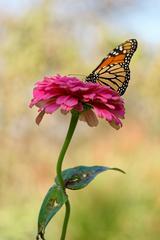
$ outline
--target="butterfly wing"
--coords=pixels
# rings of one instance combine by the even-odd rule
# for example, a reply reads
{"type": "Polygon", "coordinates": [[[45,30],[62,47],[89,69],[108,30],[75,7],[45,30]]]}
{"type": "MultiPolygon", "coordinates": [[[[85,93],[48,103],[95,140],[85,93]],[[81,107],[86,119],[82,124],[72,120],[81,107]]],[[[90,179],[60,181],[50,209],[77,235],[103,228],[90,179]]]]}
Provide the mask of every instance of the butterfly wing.
{"type": "Polygon", "coordinates": [[[132,57],[137,48],[137,41],[134,39],[129,39],[115,48],[115,49],[108,54],[106,58],[104,58],[101,62],[96,68],[86,79],[88,81],[92,81],[94,78],[93,82],[97,82],[103,85],[106,85],[110,87],[121,95],[125,93],[130,77],[130,73],[129,64],[132,57]]]}

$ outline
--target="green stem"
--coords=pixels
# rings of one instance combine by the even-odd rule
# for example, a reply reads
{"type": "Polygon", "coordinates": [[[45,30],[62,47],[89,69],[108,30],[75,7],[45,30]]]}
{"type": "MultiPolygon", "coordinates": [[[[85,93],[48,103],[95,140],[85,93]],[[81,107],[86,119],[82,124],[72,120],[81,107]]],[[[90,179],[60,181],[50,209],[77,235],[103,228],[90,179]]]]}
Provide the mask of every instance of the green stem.
{"type": "MultiPolygon", "coordinates": [[[[65,189],[64,182],[62,176],[62,165],[64,157],[69,145],[73,135],[75,129],[78,121],[79,115],[79,113],[74,111],[73,110],[70,123],[68,131],[63,145],[58,159],[57,166],[57,176],[59,184],[60,184],[64,191],[65,193],[65,189]]],[[[66,209],[64,221],[62,231],[60,240],[65,240],[66,232],[69,218],[70,214],[70,206],[69,199],[68,199],[65,204],[66,209]]]]}

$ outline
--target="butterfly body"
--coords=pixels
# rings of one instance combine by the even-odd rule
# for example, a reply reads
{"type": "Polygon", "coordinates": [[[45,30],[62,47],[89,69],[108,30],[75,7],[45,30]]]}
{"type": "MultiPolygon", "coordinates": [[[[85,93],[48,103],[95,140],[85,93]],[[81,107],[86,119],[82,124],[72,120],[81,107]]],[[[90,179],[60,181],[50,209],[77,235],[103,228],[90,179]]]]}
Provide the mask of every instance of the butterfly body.
{"type": "Polygon", "coordinates": [[[92,73],[87,76],[85,80],[87,81],[85,82],[91,82],[96,83],[99,77],[99,74],[95,73],[92,72],[92,73]]]}
{"type": "Polygon", "coordinates": [[[121,95],[123,95],[127,89],[128,83],[130,79],[130,73],[129,64],[132,57],[137,48],[137,43],[136,39],[130,39],[121,44],[108,54],[94,70],[86,77],[85,81],[90,82],[97,83],[108,86],[119,93],[121,95]]]}

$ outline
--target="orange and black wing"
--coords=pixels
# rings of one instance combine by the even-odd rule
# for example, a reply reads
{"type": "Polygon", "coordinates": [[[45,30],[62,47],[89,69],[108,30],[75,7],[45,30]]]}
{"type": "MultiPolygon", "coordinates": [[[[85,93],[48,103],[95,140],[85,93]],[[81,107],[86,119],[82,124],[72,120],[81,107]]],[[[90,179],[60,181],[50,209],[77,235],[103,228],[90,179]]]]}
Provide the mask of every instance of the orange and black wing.
{"type": "Polygon", "coordinates": [[[134,39],[130,39],[121,44],[108,54],[97,67],[86,79],[88,81],[92,81],[92,78],[94,78],[93,82],[97,82],[103,85],[106,85],[110,87],[121,95],[123,95],[127,88],[130,77],[130,73],[129,64],[132,57],[137,48],[137,41],[134,39]]]}

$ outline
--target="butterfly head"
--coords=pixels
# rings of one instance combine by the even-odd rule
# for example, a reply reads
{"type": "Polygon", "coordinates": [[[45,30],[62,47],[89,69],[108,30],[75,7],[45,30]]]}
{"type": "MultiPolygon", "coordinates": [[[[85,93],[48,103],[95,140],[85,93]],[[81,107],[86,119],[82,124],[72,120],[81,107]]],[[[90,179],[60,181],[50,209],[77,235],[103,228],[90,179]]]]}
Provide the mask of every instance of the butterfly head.
{"type": "Polygon", "coordinates": [[[99,75],[94,73],[92,73],[86,77],[85,81],[88,82],[96,83],[96,81],[99,77],[99,75]]]}

